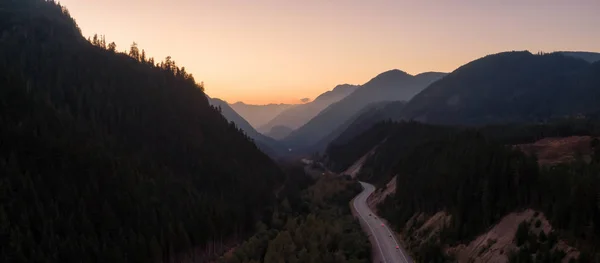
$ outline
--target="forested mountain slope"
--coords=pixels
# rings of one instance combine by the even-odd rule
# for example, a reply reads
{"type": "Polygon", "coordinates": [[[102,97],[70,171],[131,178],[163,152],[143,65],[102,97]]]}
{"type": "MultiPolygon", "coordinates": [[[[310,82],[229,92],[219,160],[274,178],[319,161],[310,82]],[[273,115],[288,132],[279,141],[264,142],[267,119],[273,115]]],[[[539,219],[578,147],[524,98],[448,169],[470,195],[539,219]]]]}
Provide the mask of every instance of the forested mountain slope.
{"type": "Polygon", "coordinates": [[[275,190],[283,180],[283,172],[237,128],[223,117],[216,108],[210,107],[201,87],[195,84],[194,79],[169,58],[157,65],[134,45],[128,55],[115,53],[115,45],[100,38],[87,42],[66,10],[54,3],[40,0],[3,1],[0,14],[0,191],[0,262],[158,262],[203,255],[212,252],[204,249],[217,247],[228,239],[248,233],[273,203],[275,190]]]}
{"type": "MultiPolygon", "coordinates": [[[[411,248],[417,254],[416,258],[424,262],[439,262],[443,257],[451,256],[446,248],[469,242],[508,214],[528,207],[543,212],[554,230],[543,235],[517,230],[511,245],[504,247],[504,253],[510,262],[558,262],[565,256],[564,245],[557,245],[557,239],[564,240],[582,252],[574,262],[594,262],[591,258],[597,258],[600,245],[600,208],[597,202],[597,190],[600,185],[598,174],[600,170],[600,147],[597,138],[592,146],[594,152],[591,161],[578,160],[548,167],[540,167],[535,156],[529,156],[510,146],[504,146],[475,130],[463,132],[451,137],[422,144],[393,166],[391,173],[396,174],[396,193],[379,206],[382,214],[411,240],[421,244],[411,248]],[[417,237],[411,232],[431,216],[441,212],[446,214],[447,221],[424,236],[417,237]]],[[[524,222],[518,228],[540,227],[539,223],[524,222]]]]}
{"type": "Polygon", "coordinates": [[[535,55],[523,50],[523,52],[506,52],[487,56],[462,66],[439,81],[431,85],[413,98],[402,111],[402,118],[437,124],[457,124],[480,125],[496,123],[542,121],[555,117],[590,113],[600,110],[600,106],[597,102],[600,98],[600,61],[592,64],[582,59],[556,53],[535,55]]]}
{"type": "MultiPolygon", "coordinates": [[[[335,171],[343,171],[376,146],[378,146],[377,150],[365,161],[361,175],[361,179],[377,183],[384,179],[388,179],[393,176],[390,170],[395,161],[400,160],[404,155],[413,150],[413,147],[421,143],[451,135],[468,128],[464,126],[444,126],[402,121],[398,122],[385,121],[380,122],[363,132],[353,137],[345,138],[341,136],[328,145],[325,155],[329,168],[335,171]]],[[[507,145],[530,143],[543,138],[554,137],[581,136],[600,135],[600,118],[594,114],[586,117],[552,119],[548,123],[526,124],[517,123],[498,125],[488,125],[477,128],[481,133],[499,143],[507,145]]]]}
{"type": "Polygon", "coordinates": [[[378,122],[389,120],[396,120],[400,114],[401,111],[406,104],[405,101],[387,101],[383,102],[379,102],[371,104],[367,106],[333,131],[326,137],[319,142],[320,146],[319,151],[325,148],[330,144],[343,144],[369,129],[378,122]]]}
{"type": "Polygon", "coordinates": [[[376,151],[366,159],[359,174],[359,179],[378,184],[386,183],[393,175],[389,171],[395,163],[403,158],[417,146],[428,141],[447,137],[456,132],[457,129],[453,127],[444,127],[413,122],[404,122],[396,123],[388,121],[376,124],[373,128],[366,131],[357,136],[352,139],[335,141],[328,146],[327,153],[328,163],[333,170],[340,171],[344,170],[359,158],[375,147],[378,146],[376,151]]]}
{"type": "Polygon", "coordinates": [[[334,175],[319,176],[315,181],[307,173],[304,166],[296,164],[284,165],[288,179],[278,196],[279,204],[274,211],[270,221],[266,224],[258,223],[256,234],[225,255],[219,262],[226,263],[254,263],[259,262],[270,263],[283,262],[362,263],[371,262],[371,247],[367,236],[361,229],[360,224],[352,215],[348,202],[360,192],[362,188],[357,181],[334,175]]]}
{"type": "Polygon", "coordinates": [[[597,175],[600,170],[600,142],[596,139],[591,140],[591,156],[574,153],[575,160],[564,163],[540,166],[536,156],[525,154],[512,145],[533,142],[542,138],[581,135],[596,137],[600,136],[600,120],[594,115],[586,117],[560,119],[547,123],[498,125],[475,128],[431,125],[412,122],[381,122],[345,144],[331,144],[326,155],[329,167],[341,171],[376,146],[374,153],[365,161],[359,174],[359,179],[382,185],[395,175],[395,194],[378,207],[383,216],[393,223],[402,234],[417,259],[424,262],[444,262],[453,255],[448,250],[470,242],[508,214],[528,208],[543,212],[555,231],[546,233],[555,239],[551,242],[544,236],[531,239],[525,234],[527,241],[515,241],[516,246],[506,247],[503,254],[513,262],[529,262],[535,255],[546,262],[554,262],[564,256],[564,246],[556,246],[557,237],[584,252],[577,262],[586,262],[600,246],[597,192],[600,179],[597,175]],[[442,214],[435,227],[422,224],[442,214]]]}

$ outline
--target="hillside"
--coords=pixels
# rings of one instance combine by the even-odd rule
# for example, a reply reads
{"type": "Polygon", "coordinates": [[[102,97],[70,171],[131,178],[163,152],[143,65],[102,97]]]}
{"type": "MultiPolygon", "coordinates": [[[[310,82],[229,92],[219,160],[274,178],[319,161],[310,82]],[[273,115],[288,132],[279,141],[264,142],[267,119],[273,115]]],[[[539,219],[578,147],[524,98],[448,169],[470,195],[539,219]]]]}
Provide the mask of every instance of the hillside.
{"type": "Polygon", "coordinates": [[[274,192],[283,182],[283,172],[237,128],[229,123],[215,108],[210,106],[201,86],[196,85],[193,77],[169,58],[157,64],[134,45],[129,55],[116,53],[114,44],[95,37],[91,44],[83,38],[76,24],[65,9],[54,3],[40,0],[4,1],[0,14],[0,88],[0,238],[0,262],[170,262],[184,260],[205,262],[206,257],[219,252],[224,244],[252,231],[256,223],[274,203],[274,192]]]}
{"type": "Polygon", "coordinates": [[[444,127],[425,124],[414,122],[403,122],[397,123],[383,122],[377,124],[359,135],[351,139],[335,141],[328,146],[326,154],[330,168],[335,171],[344,170],[358,159],[376,146],[376,151],[366,158],[358,175],[359,179],[364,180],[380,185],[386,183],[393,175],[390,171],[397,162],[413,151],[415,147],[425,142],[446,137],[455,133],[457,129],[453,127],[444,127]]]}
{"type": "Polygon", "coordinates": [[[593,52],[575,51],[559,51],[561,52],[556,52],[564,55],[582,59],[590,63],[594,63],[595,62],[600,61],[600,53],[593,52]]]}
{"type": "Polygon", "coordinates": [[[342,100],[327,107],[311,120],[284,139],[284,142],[294,149],[299,150],[303,147],[312,146],[328,135],[362,109],[371,103],[385,101],[408,101],[416,94],[435,81],[443,77],[446,73],[425,73],[414,76],[399,70],[391,70],[380,74],[366,83],[342,100]]]}
{"type": "Polygon", "coordinates": [[[594,117],[561,119],[550,123],[521,125],[517,124],[488,126],[476,128],[429,125],[412,122],[380,122],[358,136],[343,143],[330,145],[326,157],[329,168],[340,171],[360,162],[359,178],[383,187],[368,201],[373,205],[379,204],[378,209],[387,220],[395,225],[415,259],[425,262],[444,262],[454,257],[460,260],[470,257],[477,262],[506,262],[520,258],[520,263],[536,254],[553,262],[580,257],[577,262],[591,262],[584,259],[593,255],[600,245],[600,238],[596,226],[598,209],[595,190],[600,183],[596,175],[600,165],[600,142],[590,138],[600,135],[600,121],[594,117]],[[515,231],[523,220],[529,220],[530,232],[515,231]],[[545,234],[541,238],[537,219],[544,221],[545,234]],[[539,212],[521,212],[526,207],[539,212]]]}
{"type": "Polygon", "coordinates": [[[478,125],[496,123],[542,121],[554,117],[591,113],[600,110],[600,106],[597,102],[600,96],[600,62],[590,64],[583,60],[557,53],[537,55],[525,51],[521,52],[507,52],[487,56],[464,65],[421,92],[407,104],[402,113],[402,118],[437,124],[457,124],[478,125]]]}
{"type": "MultiPolygon", "coordinates": [[[[526,155],[512,147],[507,147],[487,138],[477,131],[466,131],[454,136],[421,144],[405,157],[398,161],[390,173],[397,175],[395,194],[378,206],[384,217],[394,223],[420,261],[428,262],[450,257],[474,255],[506,258],[497,262],[529,262],[533,258],[546,259],[542,262],[558,262],[574,247],[582,253],[573,255],[579,258],[574,262],[590,262],[588,257],[595,257],[600,243],[598,227],[597,187],[600,183],[598,176],[600,156],[593,154],[590,163],[578,160],[549,167],[540,167],[535,157],[526,155]],[[524,208],[531,208],[543,212],[541,216],[528,211],[525,217],[520,211],[524,208]],[[444,220],[437,223],[429,222],[441,214],[444,220]],[[501,234],[493,233],[501,228],[505,228],[501,234]],[[540,229],[544,229],[545,234],[541,236],[540,229]],[[514,236],[506,236],[509,232],[514,236]]],[[[597,145],[594,152],[599,153],[597,145]]]]}
{"type": "Polygon", "coordinates": [[[286,153],[286,149],[278,142],[272,138],[264,135],[258,132],[243,118],[224,101],[217,98],[212,98],[208,97],[209,104],[220,109],[222,115],[228,120],[232,122],[247,135],[254,140],[255,144],[264,152],[273,158],[277,158],[280,157],[286,153]]]}
{"type": "Polygon", "coordinates": [[[312,152],[325,152],[328,145],[333,144],[342,144],[346,141],[352,139],[370,128],[377,123],[382,121],[395,119],[400,113],[406,102],[402,101],[382,101],[369,104],[351,117],[311,147],[307,147],[306,149],[312,152]]]}
{"type": "Polygon", "coordinates": [[[293,130],[290,128],[286,126],[279,125],[271,128],[271,129],[266,135],[274,139],[279,140],[284,138],[290,134],[293,130]]]}
{"type": "MultiPolygon", "coordinates": [[[[325,153],[329,169],[336,171],[342,171],[346,169],[360,158],[377,146],[377,151],[373,152],[364,162],[364,170],[361,174],[361,179],[369,179],[364,177],[374,175],[371,182],[379,182],[381,178],[390,178],[394,175],[389,174],[393,160],[400,158],[421,142],[449,135],[468,128],[459,126],[445,126],[431,125],[415,122],[408,122],[404,121],[396,122],[385,121],[377,123],[361,133],[354,136],[340,137],[329,144],[325,153]]],[[[514,145],[525,146],[524,151],[531,153],[528,149],[538,149],[527,145],[545,138],[563,138],[572,136],[587,137],[594,135],[600,135],[600,119],[597,115],[583,118],[564,118],[554,119],[547,123],[529,124],[517,124],[489,125],[478,127],[478,131],[497,142],[506,145],[514,145]]],[[[539,146],[544,145],[552,139],[541,140],[539,146]]],[[[585,150],[581,153],[586,154],[590,150],[585,150]]],[[[346,131],[351,132],[352,128],[346,131]]]]}
{"type": "Polygon", "coordinates": [[[389,120],[396,120],[406,103],[405,101],[395,101],[391,102],[380,102],[369,105],[352,117],[345,123],[336,129],[330,136],[336,139],[328,141],[326,145],[330,142],[333,144],[343,144],[367,130],[375,124],[382,121],[389,120]]]}
{"type": "Polygon", "coordinates": [[[568,137],[550,137],[539,140],[532,143],[520,144],[514,146],[527,154],[536,156],[540,165],[550,166],[562,163],[569,163],[575,161],[579,157],[587,161],[590,159],[593,153],[591,147],[593,138],[589,136],[572,136],[568,137]]]}
{"type": "Polygon", "coordinates": [[[241,102],[231,103],[230,105],[236,112],[246,120],[256,129],[263,131],[259,129],[281,113],[288,109],[293,108],[302,104],[276,104],[256,105],[248,104],[241,102]]]}
{"type": "Polygon", "coordinates": [[[364,263],[371,262],[371,247],[368,237],[361,229],[360,223],[352,216],[348,202],[362,190],[359,182],[332,175],[317,176],[314,182],[307,167],[294,167],[296,173],[285,174],[297,174],[296,180],[287,180],[283,190],[289,192],[288,198],[282,199],[273,213],[269,224],[259,223],[257,233],[214,263],[300,262],[343,262],[364,263]]]}
{"type": "Polygon", "coordinates": [[[324,109],[330,105],[344,98],[356,90],[359,86],[347,84],[337,86],[332,90],[319,95],[315,100],[289,108],[279,114],[267,123],[259,128],[258,130],[264,133],[268,133],[274,126],[285,126],[295,130],[306,123],[324,109]]]}

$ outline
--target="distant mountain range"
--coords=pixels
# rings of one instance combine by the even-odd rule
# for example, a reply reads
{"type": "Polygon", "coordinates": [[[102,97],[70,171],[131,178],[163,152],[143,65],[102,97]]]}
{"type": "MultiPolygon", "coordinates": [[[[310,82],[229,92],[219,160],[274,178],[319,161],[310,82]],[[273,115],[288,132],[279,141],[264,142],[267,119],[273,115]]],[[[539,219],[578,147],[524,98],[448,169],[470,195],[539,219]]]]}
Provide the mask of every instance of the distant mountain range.
{"type": "Polygon", "coordinates": [[[399,70],[391,70],[380,74],[355,90],[351,94],[337,102],[332,104],[323,110],[316,116],[304,125],[293,132],[282,141],[291,148],[298,149],[304,147],[312,147],[338,128],[369,104],[384,101],[407,101],[430,84],[446,75],[446,73],[430,72],[421,74],[414,76],[399,70]]]}
{"type": "Polygon", "coordinates": [[[361,86],[347,84],[339,85],[332,90],[324,93],[311,102],[298,105],[273,104],[261,106],[238,103],[227,105],[224,101],[212,99],[214,105],[220,105],[224,116],[246,132],[266,152],[273,156],[287,151],[288,147],[302,152],[323,151],[333,140],[337,145],[349,140],[367,130],[376,123],[383,120],[411,120],[439,124],[479,125],[496,123],[542,121],[551,118],[600,111],[596,102],[600,100],[600,61],[600,54],[591,52],[572,52],[566,51],[535,55],[523,50],[523,52],[505,52],[487,56],[464,65],[450,73],[427,72],[413,76],[399,70],[392,70],[382,73],[361,86]],[[237,112],[236,107],[242,111],[250,109],[255,112],[280,111],[272,120],[256,129],[237,112]]]}
{"type": "MultiPolygon", "coordinates": [[[[551,54],[535,55],[525,51],[519,52],[506,52],[487,56],[464,65],[415,96],[402,111],[401,117],[429,123],[479,125],[495,123],[540,121],[559,116],[583,114],[600,110],[600,62],[590,63],[579,55],[575,56],[571,53],[560,52],[551,54]]],[[[587,58],[593,57],[588,53],[587,58]]]]}
{"type": "Polygon", "coordinates": [[[207,96],[209,100],[210,105],[221,108],[221,114],[229,121],[235,123],[238,128],[245,132],[248,137],[252,138],[258,147],[264,152],[273,158],[275,158],[285,153],[285,148],[278,142],[274,139],[260,133],[255,130],[250,123],[241,116],[226,102],[220,99],[216,98],[211,98],[207,96]]]}
{"type": "Polygon", "coordinates": [[[270,132],[273,127],[278,126],[284,126],[292,129],[293,130],[298,128],[306,123],[324,109],[330,105],[346,97],[356,90],[359,86],[358,85],[345,84],[336,86],[333,90],[325,92],[312,101],[305,104],[296,105],[285,110],[278,115],[266,124],[257,129],[261,132],[266,133],[270,132]]]}
{"type": "Polygon", "coordinates": [[[229,104],[231,108],[246,120],[251,125],[255,128],[263,126],[268,122],[287,109],[292,108],[296,106],[295,104],[276,104],[256,105],[246,104],[242,102],[235,102],[237,103],[229,104]]]}

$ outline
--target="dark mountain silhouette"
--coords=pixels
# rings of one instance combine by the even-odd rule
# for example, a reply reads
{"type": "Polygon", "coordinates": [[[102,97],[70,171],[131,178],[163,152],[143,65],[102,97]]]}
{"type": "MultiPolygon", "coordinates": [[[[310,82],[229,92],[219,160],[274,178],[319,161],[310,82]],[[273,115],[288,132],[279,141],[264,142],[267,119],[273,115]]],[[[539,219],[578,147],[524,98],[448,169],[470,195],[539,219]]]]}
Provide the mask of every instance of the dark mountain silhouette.
{"type": "Polygon", "coordinates": [[[295,129],[303,125],[328,106],[344,98],[356,90],[360,86],[347,84],[337,86],[332,90],[319,95],[314,101],[304,104],[297,105],[282,112],[266,124],[258,129],[260,132],[267,133],[274,127],[280,125],[295,129]]]}
{"type": "Polygon", "coordinates": [[[330,142],[334,144],[343,144],[369,129],[374,125],[379,122],[387,120],[397,120],[399,117],[402,110],[407,103],[404,101],[395,101],[391,102],[380,102],[371,104],[354,116],[344,124],[339,127],[331,134],[329,136],[334,139],[326,141],[326,144],[321,144],[321,148],[327,146],[330,142]]]}
{"type": "Polygon", "coordinates": [[[225,241],[251,232],[264,215],[270,217],[275,201],[275,190],[280,188],[284,179],[282,171],[267,155],[263,154],[249,138],[221,115],[217,109],[210,106],[201,86],[169,57],[157,65],[133,44],[128,54],[116,53],[114,43],[107,44],[103,37],[95,37],[89,42],[83,38],[76,24],[65,9],[51,1],[39,0],[3,1],[0,11],[0,196],[0,262],[207,262],[204,256],[223,251],[225,241]]]}
{"type": "Polygon", "coordinates": [[[314,101],[328,101],[339,100],[349,95],[350,94],[359,87],[359,85],[347,84],[340,84],[342,85],[337,85],[333,90],[329,91],[327,91],[317,97],[314,101]]]}
{"type": "Polygon", "coordinates": [[[406,102],[402,101],[382,101],[372,103],[366,106],[326,136],[310,147],[306,147],[306,151],[313,152],[324,152],[328,145],[337,141],[344,141],[352,138],[365,131],[375,124],[385,120],[393,120],[397,119],[406,102]]]}
{"type": "Polygon", "coordinates": [[[256,129],[264,125],[268,122],[287,109],[292,108],[298,106],[295,104],[276,104],[256,105],[248,104],[241,102],[237,102],[229,105],[241,116],[246,120],[256,129]]]}
{"type": "Polygon", "coordinates": [[[600,53],[593,52],[575,51],[558,51],[560,52],[556,52],[564,55],[583,59],[584,60],[591,63],[595,62],[600,61],[600,53]]]}
{"type": "Polygon", "coordinates": [[[523,50],[523,52],[507,52],[487,56],[462,66],[441,80],[433,84],[413,98],[406,106],[401,114],[403,118],[439,124],[459,124],[478,125],[492,123],[535,121],[542,121],[552,117],[587,113],[599,110],[600,88],[598,62],[590,64],[581,59],[563,55],[559,53],[535,55],[523,50]]]}
{"type": "Polygon", "coordinates": [[[274,126],[266,135],[277,140],[283,139],[284,138],[290,134],[293,130],[290,128],[286,126],[280,125],[276,126],[274,126]]]}
{"type": "Polygon", "coordinates": [[[414,76],[399,70],[390,70],[379,75],[369,81],[340,101],[329,106],[308,122],[284,139],[285,143],[292,148],[299,150],[299,148],[314,145],[333,131],[370,103],[384,101],[405,100],[409,100],[416,94],[435,81],[443,77],[446,73],[425,73],[414,76]]]}
{"type": "Polygon", "coordinates": [[[220,109],[223,116],[228,120],[234,123],[240,129],[246,133],[249,137],[253,139],[256,144],[262,151],[266,153],[273,158],[276,158],[286,153],[286,149],[277,141],[256,131],[251,125],[234,110],[230,106],[227,102],[217,98],[211,98],[207,96],[210,104],[220,109]]]}

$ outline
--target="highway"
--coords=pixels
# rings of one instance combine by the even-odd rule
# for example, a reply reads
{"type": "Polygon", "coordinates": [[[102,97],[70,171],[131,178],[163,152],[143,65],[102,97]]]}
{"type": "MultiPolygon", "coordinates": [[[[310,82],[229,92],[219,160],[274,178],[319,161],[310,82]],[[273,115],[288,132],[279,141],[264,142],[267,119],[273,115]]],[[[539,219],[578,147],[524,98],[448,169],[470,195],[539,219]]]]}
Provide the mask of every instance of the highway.
{"type": "Polygon", "coordinates": [[[384,222],[374,213],[370,209],[367,204],[367,198],[374,192],[375,188],[373,185],[364,182],[360,182],[363,187],[363,191],[355,197],[352,203],[362,226],[369,236],[373,246],[374,262],[393,263],[410,263],[414,262],[410,258],[399,245],[395,236],[384,222]]]}

